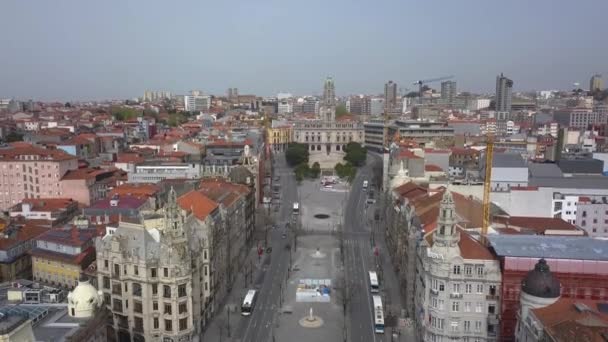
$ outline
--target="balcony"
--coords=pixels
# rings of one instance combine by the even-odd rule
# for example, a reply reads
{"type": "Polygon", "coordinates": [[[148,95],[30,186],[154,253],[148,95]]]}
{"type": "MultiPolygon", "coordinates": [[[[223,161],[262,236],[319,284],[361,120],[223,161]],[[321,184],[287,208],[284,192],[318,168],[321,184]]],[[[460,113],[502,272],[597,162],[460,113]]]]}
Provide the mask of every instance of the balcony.
{"type": "Polygon", "coordinates": [[[486,300],[499,300],[499,296],[497,295],[486,295],[486,300]]]}
{"type": "Polygon", "coordinates": [[[128,329],[129,327],[128,320],[126,316],[118,315],[116,315],[117,319],[116,320],[119,327],[128,329]]]}
{"type": "Polygon", "coordinates": [[[463,294],[459,293],[451,293],[450,296],[451,299],[461,299],[463,298],[463,294]]]}
{"type": "Polygon", "coordinates": [[[433,295],[438,295],[439,293],[440,292],[436,289],[430,289],[430,293],[433,295]]]}
{"type": "Polygon", "coordinates": [[[499,316],[496,314],[488,314],[487,319],[487,323],[490,324],[495,325],[499,324],[499,316]]]}

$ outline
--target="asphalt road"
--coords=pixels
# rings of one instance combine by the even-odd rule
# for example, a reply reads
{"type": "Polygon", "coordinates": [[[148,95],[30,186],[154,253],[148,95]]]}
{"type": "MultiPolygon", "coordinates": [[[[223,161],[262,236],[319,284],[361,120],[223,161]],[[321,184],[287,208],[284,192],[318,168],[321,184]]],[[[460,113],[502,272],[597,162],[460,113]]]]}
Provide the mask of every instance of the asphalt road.
{"type": "MultiPolygon", "coordinates": [[[[362,186],[364,180],[369,180],[371,187],[372,165],[381,162],[378,158],[368,154],[368,162],[364,167],[360,168],[350,190],[344,215],[344,238],[346,278],[352,292],[349,308],[348,341],[357,342],[368,342],[385,341],[385,335],[375,334],[372,310],[372,302],[368,279],[368,272],[376,269],[371,237],[371,230],[368,224],[367,206],[366,205],[367,193],[362,186]]],[[[379,192],[375,191],[378,198],[379,192]]]]}
{"type": "Polygon", "coordinates": [[[259,342],[272,341],[273,324],[279,311],[280,297],[289,264],[289,251],[284,247],[290,240],[291,234],[288,230],[288,238],[282,238],[285,223],[290,221],[292,216],[292,203],[297,201],[297,184],[292,171],[287,168],[283,155],[277,155],[274,174],[280,176],[281,194],[280,209],[275,217],[275,221],[278,228],[270,232],[269,239],[272,250],[268,264],[264,266],[264,276],[254,282],[254,286],[258,291],[257,302],[252,315],[247,317],[241,321],[237,329],[237,334],[242,342],[259,342]]]}

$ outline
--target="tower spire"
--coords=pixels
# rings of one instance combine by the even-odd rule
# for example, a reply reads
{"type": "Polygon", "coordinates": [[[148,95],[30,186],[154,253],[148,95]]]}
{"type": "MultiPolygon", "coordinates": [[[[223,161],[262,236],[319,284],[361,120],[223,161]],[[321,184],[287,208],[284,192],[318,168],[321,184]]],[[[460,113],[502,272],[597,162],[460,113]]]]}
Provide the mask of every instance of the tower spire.
{"type": "Polygon", "coordinates": [[[439,209],[439,215],[437,223],[437,227],[434,233],[434,242],[440,245],[447,246],[455,246],[459,240],[459,235],[456,229],[455,204],[449,186],[448,187],[443,194],[439,209]]]}

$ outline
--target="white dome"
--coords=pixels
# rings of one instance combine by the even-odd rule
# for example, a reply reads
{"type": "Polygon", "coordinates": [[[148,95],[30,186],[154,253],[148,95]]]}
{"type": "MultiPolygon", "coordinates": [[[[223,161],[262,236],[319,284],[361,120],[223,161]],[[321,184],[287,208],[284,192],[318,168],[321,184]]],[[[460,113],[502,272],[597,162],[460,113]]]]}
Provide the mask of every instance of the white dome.
{"type": "Polygon", "coordinates": [[[81,280],[75,288],[68,295],[68,313],[70,316],[79,318],[82,317],[92,317],[95,309],[102,305],[103,297],[94,286],[90,284],[88,280],[81,280]]]}

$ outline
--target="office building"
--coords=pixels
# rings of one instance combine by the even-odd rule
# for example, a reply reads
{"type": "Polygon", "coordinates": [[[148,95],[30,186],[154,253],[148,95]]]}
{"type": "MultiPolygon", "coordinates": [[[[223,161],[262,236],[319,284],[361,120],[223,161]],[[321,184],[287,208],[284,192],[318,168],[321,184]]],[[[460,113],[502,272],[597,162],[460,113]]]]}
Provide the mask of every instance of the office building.
{"type": "Polygon", "coordinates": [[[371,115],[371,98],[367,96],[361,95],[356,96],[349,97],[348,104],[348,110],[351,114],[358,115],[371,115]]]}
{"type": "Polygon", "coordinates": [[[385,84],[384,91],[384,98],[385,112],[388,112],[392,110],[397,107],[397,84],[395,83],[392,80],[385,84]]]}
{"type": "Polygon", "coordinates": [[[600,125],[608,123],[608,113],[603,111],[595,111],[591,109],[581,108],[565,108],[567,109],[556,110],[553,115],[553,120],[563,127],[581,129],[585,130],[591,125],[600,125]]]}
{"type": "Polygon", "coordinates": [[[460,339],[469,340],[498,341],[499,335],[500,292],[501,282],[500,263],[490,250],[472,237],[458,225],[455,204],[451,191],[446,190],[442,196],[439,209],[439,215],[435,229],[424,237],[418,250],[415,305],[416,318],[416,327],[421,341],[444,341],[460,339]]]}
{"type": "Polygon", "coordinates": [[[192,92],[197,94],[187,95],[184,96],[184,101],[185,111],[191,112],[204,111],[208,111],[211,105],[211,97],[207,95],[200,95],[197,90],[192,92]]]}
{"type": "Polygon", "coordinates": [[[456,97],[457,91],[456,81],[445,81],[441,83],[441,98],[444,103],[449,105],[453,105],[456,97]]]}
{"type": "Polygon", "coordinates": [[[505,76],[501,73],[496,79],[495,111],[500,112],[511,112],[512,100],[512,95],[513,81],[505,76]]]}
{"type": "Polygon", "coordinates": [[[384,98],[371,98],[370,101],[370,115],[375,116],[379,116],[383,114],[385,109],[385,102],[384,98]]]}
{"type": "Polygon", "coordinates": [[[596,74],[591,77],[589,91],[592,92],[599,92],[603,90],[604,86],[603,82],[602,75],[598,74],[596,74]]]}

